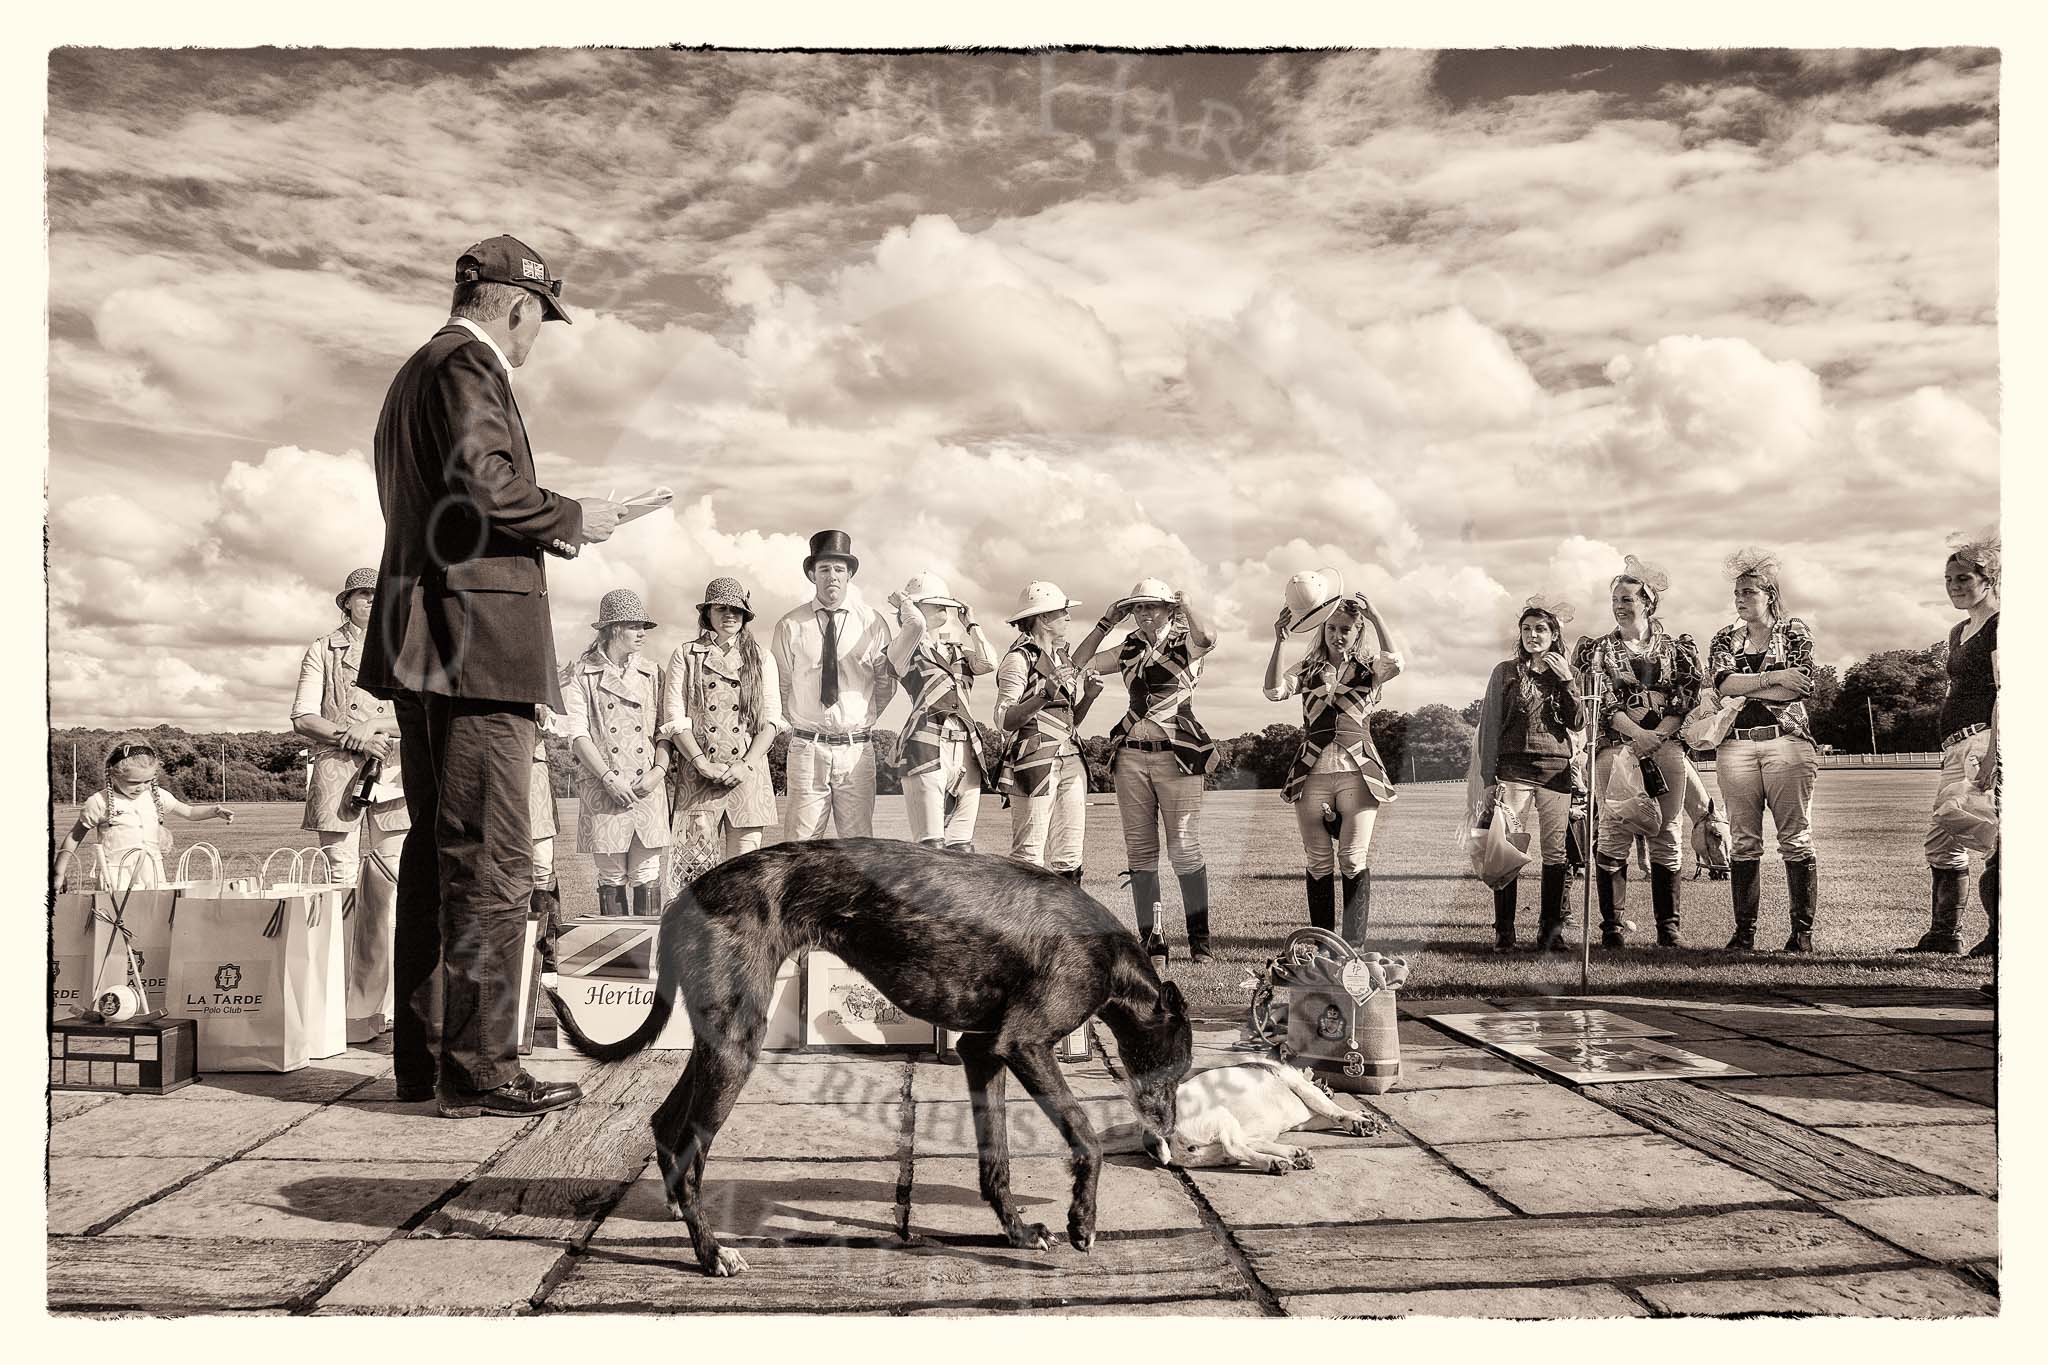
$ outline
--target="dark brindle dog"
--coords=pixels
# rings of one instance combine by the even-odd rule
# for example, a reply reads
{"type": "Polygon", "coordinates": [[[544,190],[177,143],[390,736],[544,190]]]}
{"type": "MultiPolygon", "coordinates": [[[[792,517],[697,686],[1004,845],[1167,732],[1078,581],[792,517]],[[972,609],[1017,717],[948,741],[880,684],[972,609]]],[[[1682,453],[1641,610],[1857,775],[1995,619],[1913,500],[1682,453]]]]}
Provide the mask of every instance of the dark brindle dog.
{"type": "Polygon", "coordinates": [[[1074,1181],[1067,1229],[1073,1246],[1087,1250],[1094,1239],[1101,1143],[1061,1075],[1053,1045],[1096,1014],[1116,1038],[1128,1096],[1159,1151],[1171,1158],[1177,1088],[1192,1058],[1190,1026],[1178,987],[1157,977],[1137,939],[1079,887],[1049,872],[1002,858],[940,851],[901,841],[850,839],[778,844],[731,860],[706,873],[665,909],[655,1001],[648,1019],[629,1037],[604,1045],[581,1035],[559,997],[551,996],[564,1033],[579,1053],[612,1062],[637,1052],[657,1038],[682,994],[695,1040],[684,1074],[652,1120],[669,1207],[686,1224],[702,1269],[725,1276],[746,1268],[743,1257],[719,1244],[698,1207],[705,1159],[756,1061],[764,1036],[767,1003],[779,965],[795,950],[819,946],[840,956],[895,1005],[916,1018],[964,1032],[958,1046],[968,1083],[979,1150],[981,1190],[1014,1247],[1045,1249],[1052,1241],[1047,1228],[1022,1221],[1010,1197],[1004,1067],[1014,1073],[1069,1144],[1074,1181]]]}

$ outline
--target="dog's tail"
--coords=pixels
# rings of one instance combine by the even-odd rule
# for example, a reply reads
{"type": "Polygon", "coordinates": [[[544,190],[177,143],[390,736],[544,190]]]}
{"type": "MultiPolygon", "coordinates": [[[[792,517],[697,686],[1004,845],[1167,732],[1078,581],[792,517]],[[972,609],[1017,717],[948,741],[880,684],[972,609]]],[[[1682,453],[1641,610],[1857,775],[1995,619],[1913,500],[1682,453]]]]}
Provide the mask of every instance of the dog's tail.
{"type": "MultiPolygon", "coordinates": [[[[569,1008],[555,989],[545,989],[563,1036],[575,1052],[600,1063],[617,1062],[640,1052],[657,1039],[672,1017],[678,993],[678,971],[675,965],[675,954],[669,950],[670,937],[666,921],[657,941],[658,972],[653,1001],[646,1019],[632,1032],[623,1038],[607,1043],[591,1039],[577,1025],[569,1008]]],[[[664,921],[674,917],[676,907],[672,905],[664,921]]]]}

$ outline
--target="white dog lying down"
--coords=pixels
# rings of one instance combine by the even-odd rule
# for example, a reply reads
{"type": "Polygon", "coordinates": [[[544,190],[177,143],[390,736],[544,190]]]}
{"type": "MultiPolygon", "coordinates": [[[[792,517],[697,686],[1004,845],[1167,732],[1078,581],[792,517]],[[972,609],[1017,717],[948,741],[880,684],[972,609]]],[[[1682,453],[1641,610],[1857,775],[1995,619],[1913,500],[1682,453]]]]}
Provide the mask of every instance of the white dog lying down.
{"type": "MultiPolygon", "coordinates": [[[[1296,1129],[1325,1128],[1365,1137],[1384,1130],[1378,1119],[1341,1107],[1301,1070],[1270,1057],[1256,1056],[1195,1071],[1178,1086],[1175,1145],[1180,1153],[1179,1165],[1190,1167],[1242,1165],[1273,1174],[1314,1167],[1313,1155],[1305,1148],[1280,1144],[1278,1137],[1296,1129]]],[[[1176,1164],[1157,1139],[1132,1122],[1110,1126],[1102,1135],[1104,1153],[1145,1151],[1166,1166],[1176,1164]]]]}

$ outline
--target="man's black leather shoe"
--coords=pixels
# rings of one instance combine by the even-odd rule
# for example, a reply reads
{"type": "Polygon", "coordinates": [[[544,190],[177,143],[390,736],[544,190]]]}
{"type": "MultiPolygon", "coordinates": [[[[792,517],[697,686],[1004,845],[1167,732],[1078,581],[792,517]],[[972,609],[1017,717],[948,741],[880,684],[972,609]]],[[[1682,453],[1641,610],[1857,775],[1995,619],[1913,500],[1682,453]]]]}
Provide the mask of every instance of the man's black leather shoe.
{"type": "Polygon", "coordinates": [[[396,1101],[400,1103],[419,1103],[436,1099],[436,1087],[431,1081],[417,1084],[395,1084],[396,1101]]]}
{"type": "Polygon", "coordinates": [[[442,1117],[463,1118],[484,1115],[526,1117],[564,1107],[581,1099],[583,1092],[574,1082],[545,1082],[523,1071],[512,1081],[489,1091],[440,1091],[437,1096],[439,1111],[442,1117]]]}

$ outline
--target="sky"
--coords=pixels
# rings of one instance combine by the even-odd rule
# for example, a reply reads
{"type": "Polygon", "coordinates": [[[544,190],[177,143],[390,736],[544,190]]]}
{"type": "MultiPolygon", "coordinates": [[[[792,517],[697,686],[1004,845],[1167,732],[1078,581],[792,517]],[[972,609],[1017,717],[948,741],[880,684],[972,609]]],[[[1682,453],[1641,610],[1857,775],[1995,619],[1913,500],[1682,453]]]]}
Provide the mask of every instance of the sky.
{"type": "Polygon", "coordinates": [[[1477,697],[1528,594],[1564,594],[1580,606],[1570,634],[1607,626],[1606,581],[1632,553],[1670,573],[1663,617],[1702,643],[1732,616],[1723,559],[1748,544],[1780,554],[1787,601],[1834,665],[1936,641],[1954,618],[1940,588],[1946,536],[1997,520],[1999,62],[1988,50],[1699,52],[1575,49],[1427,53],[827,55],[633,51],[54,51],[48,89],[50,707],[52,724],[285,730],[300,653],[337,620],[331,594],[381,547],[370,438],[390,374],[444,320],[455,255],[482,236],[515,233],[562,275],[574,326],[550,326],[514,381],[545,485],[575,496],[673,486],[677,502],[550,571],[558,652],[579,652],[604,590],[636,588],[659,620],[657,658],[687,637],[706,580],[730,573],[753,587],[762,625],[809,595],[799,566],[811,531],[847,529],[872,603],[922,569],[941,572],[1003,642],[1024,583],[1051,578],[1093,613],[1144,576],[1179,586],[1220,628],[1196,709],[1220,736],[1299,718],[1258,693],[1286,578],[1328,565],[1380,607],[1408,661],[1382,702],[1402,710],[1477,697]]]}

